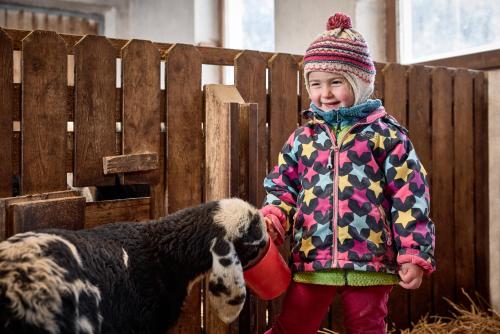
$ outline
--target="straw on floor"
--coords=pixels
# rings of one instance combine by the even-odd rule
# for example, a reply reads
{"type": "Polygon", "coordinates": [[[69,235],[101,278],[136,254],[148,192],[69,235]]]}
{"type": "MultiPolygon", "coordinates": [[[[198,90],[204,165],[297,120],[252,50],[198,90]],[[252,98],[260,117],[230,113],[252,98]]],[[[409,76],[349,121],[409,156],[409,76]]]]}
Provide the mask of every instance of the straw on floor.
{"type": "MultiPolygon", "coordinates": [[[[500,315],[498,311],[494,310],[487,306],[482,302],[476,302],[466,293],[462,291],[469,301],[471,306],[459,305],[447,299],[450,306],[452,315],[451,317],[435,316],[426,316],[420,319],[412,328],[403,330],[393,329],[389,330],[389,334],[466,334],[471,333],[476,334],[496,334],[500,333],[500,315]]],[[[317,334],[338,334],[340,333],[327,329],[321,329],[317,334]]]]}

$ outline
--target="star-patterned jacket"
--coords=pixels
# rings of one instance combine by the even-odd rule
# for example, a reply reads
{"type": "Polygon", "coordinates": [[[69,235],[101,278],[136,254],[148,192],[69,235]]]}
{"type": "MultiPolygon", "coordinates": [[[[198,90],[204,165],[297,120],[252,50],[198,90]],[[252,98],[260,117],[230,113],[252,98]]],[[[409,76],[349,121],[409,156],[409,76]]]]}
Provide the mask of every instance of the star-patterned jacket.
{"type": "Polygon", "coordinates": [[[435,226],[429,218],[429,192],[425,170],[418,158],[406,130],[380,107],[355,124],[337,140],[326,123],[310,111],[304,115],[309,118],[308,123],[296,129],[286,142],[280,153],[277,165],[263,182],[267,193],[262,210],[263,214],[279,220],[285,230],[292,233],[292,260],[294,272],[337,269],[350,269],[391,273],[396,273],[400,264],[410,262],[419,265],[427,274],[435,270],[434,251],[435,226]]]}

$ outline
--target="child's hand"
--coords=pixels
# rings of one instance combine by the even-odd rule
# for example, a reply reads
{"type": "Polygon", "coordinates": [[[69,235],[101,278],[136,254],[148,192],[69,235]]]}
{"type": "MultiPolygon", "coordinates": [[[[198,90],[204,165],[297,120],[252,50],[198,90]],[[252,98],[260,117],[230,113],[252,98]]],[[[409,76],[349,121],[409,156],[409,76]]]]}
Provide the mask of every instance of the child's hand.
{"type": "Polygon", "coordinates": [[[268,234],[273,242],[277,239],[278,235],[278,233],[274,227],[274,226],[270,218],[266,217],[264,218],[266,225],[268,234]]]}
{"type": "Polygon", "coordinates": [[[285,232],[282,227],[277,217],[273,215],[269,215],[264,218],[265,224],[266,222],[267,231],[272,241],[278,246],[282,244],[284,240],[285,236],[285,232]]]}
{"type": "Polygon", "coordinates": [[[415,264],[411,263],[404,263],[399,271],[399,275],[401,279],[399,285],[406,289],[416,289],[420,287],[422,280],[423,272],[422,268],[415,264]]]}

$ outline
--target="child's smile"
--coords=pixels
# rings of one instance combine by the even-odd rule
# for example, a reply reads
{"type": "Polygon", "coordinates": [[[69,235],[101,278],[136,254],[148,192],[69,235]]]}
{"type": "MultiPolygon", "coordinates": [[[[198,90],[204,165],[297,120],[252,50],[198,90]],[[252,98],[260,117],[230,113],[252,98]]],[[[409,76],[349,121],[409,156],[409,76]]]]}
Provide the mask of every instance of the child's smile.
{"type": "Polygon", "coordinates": [[[352,89],[349,83],[342,75],[334,73],[315,71],[309,74],[309,92],[311,100],[315,105],[324,111],[337,110],[341,107],[351,107],[354,103],[355,97],[352,89]]]}

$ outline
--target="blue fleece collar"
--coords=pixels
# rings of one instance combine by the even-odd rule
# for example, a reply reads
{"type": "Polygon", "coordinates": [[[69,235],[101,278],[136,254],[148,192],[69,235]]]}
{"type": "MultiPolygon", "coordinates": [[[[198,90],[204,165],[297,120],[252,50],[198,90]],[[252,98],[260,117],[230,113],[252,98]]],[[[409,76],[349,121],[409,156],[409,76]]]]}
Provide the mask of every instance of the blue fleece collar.
{"type": "Polygon", "coordinates": [[[313,112],[327,123],[331,125],[334,125],[344,121],[355,122],[359,120],[367,117],[370,113],[379,108],[382,104],[379,99],[373,100],[369,99],[365,102],[351,107],[341,107],[337,110],[328,111],[326,112],[319,108],[313,103],[311,103],[310,107],[313,112]]]}

